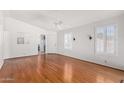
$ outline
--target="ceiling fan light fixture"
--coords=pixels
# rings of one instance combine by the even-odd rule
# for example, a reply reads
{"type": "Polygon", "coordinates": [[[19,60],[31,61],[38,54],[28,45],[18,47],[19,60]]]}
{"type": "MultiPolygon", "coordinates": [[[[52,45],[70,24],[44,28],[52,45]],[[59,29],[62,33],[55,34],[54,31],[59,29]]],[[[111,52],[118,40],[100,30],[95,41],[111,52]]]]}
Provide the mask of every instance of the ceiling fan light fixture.
{"type": "Polygon", "coordinates": [[[62,26],[63,22],[61,21],[56,21],[58,22],[54,22],[55,27],[59,30],[62,30],[62,26]]]}

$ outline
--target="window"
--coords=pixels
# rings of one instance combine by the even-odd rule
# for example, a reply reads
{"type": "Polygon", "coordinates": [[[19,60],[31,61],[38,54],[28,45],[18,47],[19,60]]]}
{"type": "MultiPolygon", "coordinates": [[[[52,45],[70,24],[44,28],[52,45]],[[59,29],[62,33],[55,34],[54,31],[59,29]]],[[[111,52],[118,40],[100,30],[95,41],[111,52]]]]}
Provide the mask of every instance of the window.
{"type": "Polygon", "coordinates": [[[64,36],[64,48],[66,49],[70,49],[71,51],[72,47],[72,34],[70,33],[66,33],[64,36]]]}
{"type": "Polygon", "coordinates": [[[95,46],[96,50],[95,48],[96,52],[96,53],[107,54],[115,54],[116,50],[116,26],[114,25],[108,25],[110,26],[98,27],[96,29],[96,42],[95,40],[96,44],[95,46]]]}

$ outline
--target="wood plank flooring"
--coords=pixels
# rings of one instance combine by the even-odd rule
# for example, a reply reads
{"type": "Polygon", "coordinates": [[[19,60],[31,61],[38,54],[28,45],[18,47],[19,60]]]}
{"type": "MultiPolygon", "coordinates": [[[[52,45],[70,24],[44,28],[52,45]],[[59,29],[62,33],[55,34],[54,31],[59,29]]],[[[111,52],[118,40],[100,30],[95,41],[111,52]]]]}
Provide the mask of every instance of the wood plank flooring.
{"type": "Polygon", "coordinates": [[[10,59],[5,60],[5,62],[1,70],[0,71],[0,82],[15,83],[15,82],[22,83],[42,83],[40,82],[47,83],[62,83],[64,82],[69,83],[73,82],[74,83],[80,83],[80,82],[84,83],[103,82],[109,83],[110,82],[118,82],[118,83],[122,80],[124,80],[124,71],[122,71],[99,65],[87,62],[64,56],[56,54],[48,54],[44,55],[41,55],[26,57],[10,59]]]}

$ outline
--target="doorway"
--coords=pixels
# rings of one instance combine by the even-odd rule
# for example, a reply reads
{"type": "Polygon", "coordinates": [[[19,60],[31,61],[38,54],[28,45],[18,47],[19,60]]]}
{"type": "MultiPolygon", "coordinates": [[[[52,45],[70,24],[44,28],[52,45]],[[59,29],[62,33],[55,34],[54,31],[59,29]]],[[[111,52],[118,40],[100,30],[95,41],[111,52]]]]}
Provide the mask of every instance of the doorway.
{"type": "Polygon", "coordinates": [[[40,37],[40,42],[38,46],[38,52],[42,54],[45,54],[46,52],[46,39],[45,35],[41,34],[40,37]]]}

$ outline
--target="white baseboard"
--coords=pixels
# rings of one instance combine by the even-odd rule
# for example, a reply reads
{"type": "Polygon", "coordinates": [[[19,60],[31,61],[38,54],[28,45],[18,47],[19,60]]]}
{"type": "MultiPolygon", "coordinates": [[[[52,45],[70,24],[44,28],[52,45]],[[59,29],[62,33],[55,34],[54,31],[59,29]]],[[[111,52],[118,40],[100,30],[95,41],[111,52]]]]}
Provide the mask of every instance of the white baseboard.
{"type": "Polygon", "coordinates": [[[2,59],[0,59],[0,69],[1,69],[4,63],[4,60],[2,59]]]}

